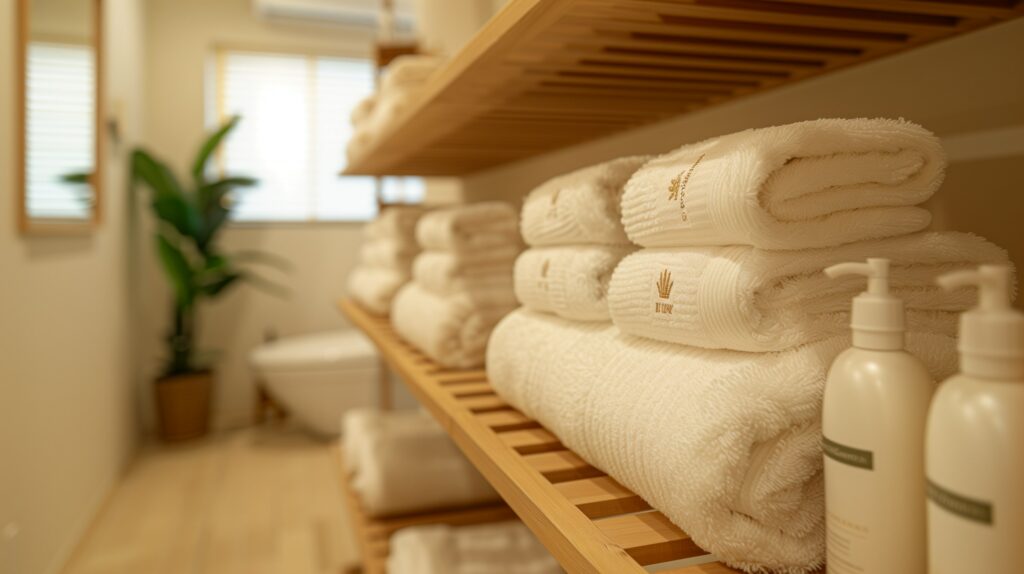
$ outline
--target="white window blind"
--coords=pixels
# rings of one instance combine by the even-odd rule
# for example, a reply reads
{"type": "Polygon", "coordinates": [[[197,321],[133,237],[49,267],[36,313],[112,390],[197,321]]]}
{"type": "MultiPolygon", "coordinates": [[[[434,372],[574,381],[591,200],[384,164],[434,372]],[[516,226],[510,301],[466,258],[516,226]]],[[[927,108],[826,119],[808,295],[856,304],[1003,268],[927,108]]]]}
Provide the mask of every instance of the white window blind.
{"type": "MultiPolygon", "coordinates": [[[[241,115],[241,123],[225,143],[221,159],[225,173],[249,175],[260,180],[258,185],[238,192],[233,220],[244,221],[366,220],[376,215],[375,182],[371,177],[341,177],[337,175],[345,166],[345,149],[352,132],[349,117],[352,107],[373,91],[373,68],[369,61],[317,56],[226,51],[218,55],[219,108],[221,120],[232,115],[241,115]]],[[[420,201],[424,184],[416,178],[388,178],[383,187],[385,201],[420,201]]]]}
{"type": "Polygon", "coordinates": [[[30,42],[28,49],[26,98],[26,164],[27,212],[29,217],[47,219],[87,219],[91,212],[89,190],[80,185],[62,182],[62,177],[75,173],[91,172],[95,165],[95,77],[93,53],[89,45],[42,42],[30,42]]]}

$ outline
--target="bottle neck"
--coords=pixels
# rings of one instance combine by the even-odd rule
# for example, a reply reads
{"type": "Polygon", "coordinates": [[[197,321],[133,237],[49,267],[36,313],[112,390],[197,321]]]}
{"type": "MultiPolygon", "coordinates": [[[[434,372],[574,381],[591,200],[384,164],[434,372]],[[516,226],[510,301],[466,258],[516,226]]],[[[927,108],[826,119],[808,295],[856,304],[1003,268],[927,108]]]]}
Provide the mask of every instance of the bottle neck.
{"type": "Polygon", "coordinates": [[[1024,362],[1016,357],[1004,358],[968,353],[961,353],[960,361],[962,373],[968,376],[991,381],[1024,382],[1024,362]]]}
{"type": "Polygon", "coordinates": [[[905,349],[905,333],[902,331],[870,331],[862,329],[854,329],[852,341],[853,346],[858,348],[871,350],[888,351],[901,351],[905,349]]]}

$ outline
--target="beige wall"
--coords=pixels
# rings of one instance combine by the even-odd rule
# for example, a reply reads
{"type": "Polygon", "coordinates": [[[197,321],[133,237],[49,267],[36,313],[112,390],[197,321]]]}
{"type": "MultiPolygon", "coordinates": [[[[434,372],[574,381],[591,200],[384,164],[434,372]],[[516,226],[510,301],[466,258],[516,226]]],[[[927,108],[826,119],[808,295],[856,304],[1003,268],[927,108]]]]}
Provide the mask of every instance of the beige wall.
{"type": "Polygon", "coordinates": [[[568,170],[623,155],[663,152],[683,144],[743,129],[825,117],[903,117],[922,124],[945,138],[964,140],[967,133],[980,132],[976,146],[987,157],[966,161],[953,157],[944,186],[930,204],[935,214],[935,228],[975,231],[1008,248],[1019,268],[1024,269],[1024,144],[1024,76],[1019,55],[1024,54],[1024,20],[1019,20],[904,54],[728,103],[663,123],[472,176],[464,182],[467,198],[518,198],[545,179],[568,170]],[[1003,143],[987,136],[987,131],[1016,125],[1015,146],[1006,154],[1002,153],[1003,143]]]}
{"type": "MultiPolygon", "coordinates": [[[[59,568],[128,460],[137,440],[136,397],[129,368],[131,353],[127,299],[125,167],[121,160],[124,147],[109,146],[105,174],[105,220],[93,234],[79,238],[24,238],[16,232],[14,173],[15,109],[11,87],[14,83],[14,0],[0,0],[0,203],[0,529],[11,525],[20,531],[12,540],[0,536],[0,571],[21,574],[53,572],[59,568]]],[[[136,80],[139,70],[141,2],[137,0],[106,0],[108,107],[120,109],[125,145],[139,136],[141,89],[136,80]]]]}

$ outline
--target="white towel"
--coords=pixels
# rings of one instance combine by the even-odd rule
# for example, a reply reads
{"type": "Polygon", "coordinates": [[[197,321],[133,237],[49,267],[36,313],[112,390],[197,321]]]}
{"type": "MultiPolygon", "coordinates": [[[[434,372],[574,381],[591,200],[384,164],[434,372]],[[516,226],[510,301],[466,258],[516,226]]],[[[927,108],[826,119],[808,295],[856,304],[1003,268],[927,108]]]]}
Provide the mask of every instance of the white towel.
{"type": "Polygon", "coordinates": [[[390,238],[400,240],[411,245],[415,245],[415,230],[417,222],[426,211],[420,206],[391,205],[383,208],[377,218],[367,224],[364,228],[364,235],[371,239],[383,239],[390,238]]]}
{"type": "Polygon", "coordinates": [[[646,155],[622,158],[578,170],[552,179],[533,190],[525,199],[522,211],[521,230],[526,243],[532,246],[583,244],[628,244],[629,240],[622,226],[620,205],[624,185],[633,173],[650,158],[646,155]]]}
{"type": "Polygon", "coordinates": [[[418,246],[413,243],[409,243],[400,239],[389,237],[384,237],[377,239],[372,239],[364,243],[360,250],[360,263],[366,266],[375,267],[399,268],[410,271],[413,260],[418,252],[418,246]]]}
{"type": "Polygon", "coordinates": [[[503,202],[484,202],[444,208],[432,211],[421,218],[416,228],[416,236],[422,248],[430,250],[477,251],[497,248],[521,244],[518,228],[516,212],[512,206],[503,202]]]}
{"type": "Polygon", "coordinates": [[[352,110],[350,114],[350,122],[353,127],[358,127],[369,119],[375,106],[377,98],[376,94],[372,94],[360,100],[352,110]]]}
{"type": "MultiPolygon", "coordinates": [[[[552,431],[569,448],[642,497],[690,535],[697,544],[732,565],[750,571],[807,572],[821,563],[824,553],[822,458],[820,447],[820,406],[826,373],[834,357],[849,344],[849,337],[837,337],[782,353],[751,353],[705,350],[628,336],[609,324],[569,322],[553,316],[518,310],[506,317],[493,332],[487,355],[487,375],[502,397],[552,431]]],[[[908,348],[924,361],[933,377],[943,378],[956,371],[955,340],[944,335],[910,335],[908,348]]]]}
{"type": "Polygon", "coordinates": [[[521,522],[511,521],[498,523],[455,527],[444,525],[431,525],[411,527],[400,530],[393,535],[390,541],[391,550],[387,565],[388,574],[558,574],[562,572],[557,562],[521,522]]]}
{"type": "Polygon", "coordinates": [[[343,421],[345,457],[352,473],[351,483],[367,513],[373,516],[385,516],[418,512],[430,509],[466,506],[499,500],[499,496],[455,445],[446,432],[430,416],[417,411],[378,412],[373,414],[357,413],[354,422],[343,421]]]}
{"type": "Polygon", "coordinates": [[[399,289],[411,280],[407,270],[395,267],[374,267],[358,266],[350,273],[348,279],[348,294],[365,308],[374,313],[381,315],[388,314],[393,300],[399,289]]]}
{"type": "Polygon", "coordinates": [[[451,295],[459,292],[480,290],[507,289],[512,285],[512,266],[519,247],[511,247],[507,249],[500,248],[479,253],[475,252],[426,251],[417,256],[413,263],[412,275],[417,284],[430,292],[440,295],[451,295]]]}
{"type": "Polygon", "coordinates": [[[861,242],[830,248],[793,251],[771,251],[743,246],[666,249],[643,249],[621,261],[611,281],[608,299],[613,321],[624,332],[665,341],[702,347],[755,351],[779,350],[849,332],[851,298],[866,290],[866,279],[859,277],[827,278],[821,270],[832,264],[875,257],[891,258],[890,286],[906,303],[909,330],[956,335],[958,313],[973,305],[974,296],[964,290],[948,292],[941,289],[933,282],[939,274],[984,263],[1008,263],[1007,252],[975,235],[953,232],[924,232],[906,236],[861,242]]]}
{"type": "Polygon", "coordinates": [[[630,240],[649,248],[700,245],[751,245],[772,250],[830,246],[860,240],[899,235],[924,229],[930,223],[930,212],[916,206],[929,198],[942,182],[946,159],[937,137],[920,126],[901,120],[873,119],[824,119],[768,128],[749,130],[688,145],[647,162],[627,183],[622,202],[623,223],[630,240]]]}
{"type": "Polygon", "coordinates": [[[609,284],[613,271],[620,260],[635,248],[628,246],[581,245],[568,247],[541,247],[528,249],[520,255],[515,264],[514,285],[517,298],[526,307],[536,311],[552,313],[565,318],[583,321],[608,321],[610,317],[607,296],[609,284]]]}
{"type": "Polygon", "coordinates": [[[410,54],[397,57],[389,63],[382,73],[380,91],[386,94],[418,87],[427,82],[442,64],[444,60],[438,57],[424,54],[410,54]]]}
{"type": "Polygon", "coordinates": [[[391,311],[392,323],[398,333],[433,360],[448,368],[474,368],[482,365],[488,338],[495,324],[505,315],[518,306],[510,286],[496,290],[467,292],[446,296],[436,295],[413,283],[403,287],[394,300],[391,311]]]}

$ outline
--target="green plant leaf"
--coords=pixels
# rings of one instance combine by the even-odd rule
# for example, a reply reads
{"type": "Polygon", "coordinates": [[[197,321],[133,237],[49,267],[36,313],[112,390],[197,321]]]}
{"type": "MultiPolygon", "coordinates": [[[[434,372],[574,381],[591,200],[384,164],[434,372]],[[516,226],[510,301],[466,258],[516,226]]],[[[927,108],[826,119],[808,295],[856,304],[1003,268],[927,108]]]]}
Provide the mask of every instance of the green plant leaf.
{"type": "Polygon", "coordinates": [[[202,286],[202,290],[208,297],[214,297],[220,294],[226,289],[244,276],[239,273],[226,273],[215,280],[202,286]]]}
{"type": "Polygon", "coordinates": [[[156,197],[171,195],[185,196],[175,177],[168,167],[152,157],[149,153],[138,147],[132,154],[132,172],[133,180],[142,180],[154,193],[156,197]]]}
{"type": "Polygon", "coordinates": [[[182,195],[167,194],[155,197],[152,203],[153,210],[159,219],[169,224],[180,234],[187,237],[195,237],[200,226],[199,217],[194,206],[182,195]]]}
{"type": "Polygon", "coordinates": [[[92,183],[92,172],[74,172],[72,173],[65,174],[60,177],[60,182],[71,184],[85,184],[87,185],[92,183]]]}
{"type": "Polygon", "coordinates": [[[247,271],[241,274],[241,278],[255,287],[260,289],[269,294],[279,297],[284,297],[291,294],[290,290],[285,287],[251,272],[247,271]]]}
{"type": "Polygon", "coordinates": [[[215,132],[210,135],[201,147],[194,161],[192,168],[192,176],[199,186],[204,180],[206,165],[209,159],[221,142],[240,121],[240,116],[233,116],[215,132]]]}
{"type": "Polygon", "coordinates": [[[252,250],[241,250],[243,251],[233,252],[231,256],[234,261],[241,263],[264,263],[284,272],[292,271],[294,267],[290,261],[276,254],[252,250]]]}
{"type": "Polygon", "coordinates": [[[187,259],[180,249],[162,234],[157,234],[157,247],[160,260],[175,291],[178,305],[184,308],[190,307],[194,301],[195,295],[193,284],[193,274],[192,269],[187,259]]]}

